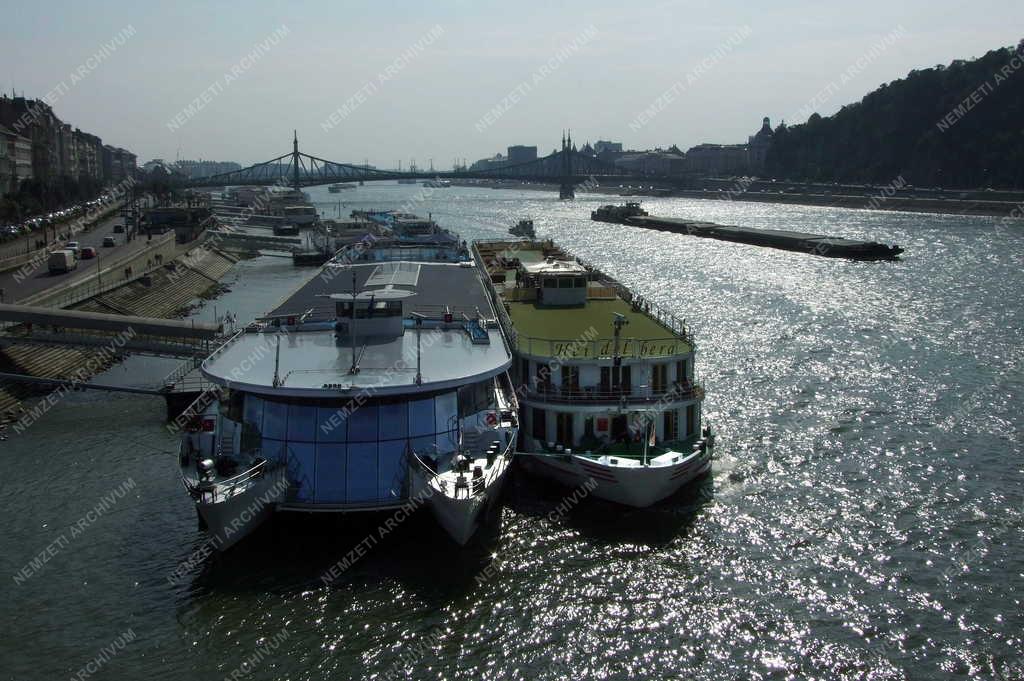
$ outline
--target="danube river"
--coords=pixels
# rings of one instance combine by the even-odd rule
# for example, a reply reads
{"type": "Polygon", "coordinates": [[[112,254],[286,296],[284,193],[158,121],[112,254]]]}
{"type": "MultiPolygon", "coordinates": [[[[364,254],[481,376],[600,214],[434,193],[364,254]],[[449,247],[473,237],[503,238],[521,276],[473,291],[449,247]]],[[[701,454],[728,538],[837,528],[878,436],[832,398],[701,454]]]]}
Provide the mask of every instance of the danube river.
{"type": "MultiPolygon", "coordinates": [[[[77,392],[60,401],[24,433],[0,443],[5,526],[0,541],[2,575],[0,669],[4,679],[102,678],[415,679],[707,678],[1020,678],[1024,677],[1022,392],[1024,225],[1003,226],[995,219],[673,199],[645,200],[650,213],[769,228],[787,228],[898,243],[907,250],[901,262],[854,262],[591,222],[590,209],[619,199],[591,193],[561,204],[550,192],[384,185],[329,195],[324,187],[309,191],[328,217],[357,208],[404,206],[470,238],[500,237],[518,218],[533,217],[539,231],[690,322],[698,342],[698,372],[707,389],[706,414],[719,433],[712,475],[649,511],[622,510],[591,499],[563,504],[569,491],[514,471],[493,536],[475,548],[458,550],[424,512],[401,525],[328,585],[319,577],[375,529],[374,521],[315,517],[274,523],[226,555],[187,563],[205,540],[176,474],[175,438],[164,429],[161,398],[77,392]]],[[[313,271],[294,269],[286,259],[265,257],[240,263],[225,281],[233,290],[197,311],[200,320],[228,310],[242,321],[269,309],[313,271]]],[[[100,380],[150,384],[174,367],[165,360],[133,358],[100,380]]]]}

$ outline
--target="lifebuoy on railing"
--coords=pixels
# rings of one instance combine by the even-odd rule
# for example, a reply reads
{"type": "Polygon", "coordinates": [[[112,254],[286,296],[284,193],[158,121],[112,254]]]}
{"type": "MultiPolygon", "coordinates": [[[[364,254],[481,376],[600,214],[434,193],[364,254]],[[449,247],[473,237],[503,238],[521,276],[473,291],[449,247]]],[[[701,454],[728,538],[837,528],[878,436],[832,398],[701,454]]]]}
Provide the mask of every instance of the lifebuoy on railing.
{"type": "Polygon", "coordinates": [[[493,412],[489,412],[486,414],[485,421],[489,427],[495,427],[498,425],[498,421],[497,414],[493,412]]]}

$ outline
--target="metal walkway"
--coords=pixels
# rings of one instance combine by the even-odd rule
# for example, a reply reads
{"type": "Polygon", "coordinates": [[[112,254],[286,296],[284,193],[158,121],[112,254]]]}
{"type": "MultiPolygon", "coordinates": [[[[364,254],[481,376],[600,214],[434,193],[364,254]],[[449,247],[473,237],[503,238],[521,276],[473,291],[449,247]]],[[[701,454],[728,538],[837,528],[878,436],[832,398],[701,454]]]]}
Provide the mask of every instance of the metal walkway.
{"type": "Polygon", "coordinates": [[[68,345],[90,347],[115,345],[118,350],[161,356],[206,357],[222,340],[222,325],[185,320],[155,318],[31,306],[0,304],[0,322],[16,323],[0,336],[0,345],[23,344],[54,345],[68,345]]]}

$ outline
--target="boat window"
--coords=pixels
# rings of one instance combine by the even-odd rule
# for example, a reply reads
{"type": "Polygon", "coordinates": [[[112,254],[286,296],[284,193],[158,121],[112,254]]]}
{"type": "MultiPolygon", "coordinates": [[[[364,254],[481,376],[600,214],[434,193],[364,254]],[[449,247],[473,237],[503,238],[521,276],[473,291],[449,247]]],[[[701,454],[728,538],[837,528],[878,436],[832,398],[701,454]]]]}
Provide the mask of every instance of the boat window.
{"type": "Polygon", "coordinates": [[[316,440],[316,407],[298,404],[288,404],[288,417],[287,438],[289,442],[301,441],[312,442],[316,440]]]}
{"type": "Polygon", "coordinates": [[[412,437],[427,435],[432,435],[436,432],[434,424],[434,411],[433,398],[426,398],[409,402],[409,435],[412,437]]]}
{"type": "Polygon", "coordinates": [[[563,277],[559,279],[559,288],[573,288],[573,278],[563,277]]]}
{"type": "Polygon", "coordinates": [[[406,402],[383,403],[379,407],[379,440],[404,439],[408,437],[408,408],[406,402]]]}
{"type": "Polygon", "coordinates": [[[678,438],[678,411],[674,410],[669,410],[664,412],[663,432],[663,439],[667,441],[671,441],[678,438]]]}
{"type": "Polygon", "coordinates": [[[348,438],[348,411],[343,407],[318,407],[317,412],[317,430],[316,437],[319,442],[345,442],[348,438]]]}
{"type": "Polygon", "coordinates": [[[356,407],[349,417],[349,442],[376,442],[378,435],[378,409],[377,405],[366,404],[356,407]]]}
{"type": "Polygon", "coordinates": [[[582,288],[586,287],[586,279],[582,277],[574,279],[574,286],[577,288],[582,288]]]}
{"type": "Polygon", "coordinates": [[[252,427],[258,432],[262,432],[263,418],[263,399],[251,394],[246,394],[244,402],[243,417],[243,421],[252,427]]]}
{"type": "Polygon", "coordinates": [[[532,426],[531,434],[534,439],[543,442],[547,441],[546,426],[546,414],[545,409],[533,408],[531,416],[532,426]]]}
{"type": "Polygon", "coordinates": [[[242,420],[243,416],[243,404],[245,393],[235,390],[228,389],[220,402],[220,412],[222,416],[232,421],[238,422],[242,420]]]}
{"type": "Polygon", "coordinates": [[[682,360],[678,362],[677,361],[676,370],[677,381],[684,382],[688,377],[686,368],[687,364],[686,360],[682,360]]]}
{"type": "Polygon", "coordinates": [[[348,503],[374,501],[378,499],[378,472],[377,443],[366,443],[350,444],[347,449],[347,499],[348,503]]]}
{"type": "Polygon", "coordinates": [[[467,386],[460,387],[458,391],[458,413],[461,418],[465,418],[491,407],[493,403],[493,386],[490,378],[467,386]]]}
{"type": "Polygon", "coordinates": [[[272,439],[281,440],[286,440],[286,429],[288,404],[280,402],[266,401],[264,407],[263,437],[272,439]]]}
{"type": "Polygon", "coordinates": [[[437,436],[437,444],[440,451],[447,452],[454,450],[458,431],[458,417],[457,396],[455,391],[435,396],[435,420],[437,436]]]}
{"type": "MultiPolygon", "coordinates": [[[[355,307],[357,319],[361,319],[402,316],[402,300],[375,300],[373,301],[358,301],[355,307]]],[[[336,316],[340,318],[352,318],[353,301],[337,301],[336,306],[336,316]]]]}
{"type": "Polygon", "coordinates": [[[406,445],[405,440],[393,440],[386,442],[381,442],[378,447],[378,498],[383,501],[400,499],[404,494],[408,467],[405,457],[406,445]]]}
{"type": "Polygon", "coordinates": [[[345,503],[347,499],[346,481],[347,477],[346,446],[341,444],[327,444],[321,443],[316,446],[315,478],[316,484],[315,501],[319,503],[345,503]]]}
{"type": "Polygon", "coordinates": [[[309,502],[313,501],[314,491],[313,482],[315,478],[315,466],[314,445],[310,443],[289,443],[285,450],[287,463],[290,468],[305,471],[305,475],[297,476],[293,482],[299,486],[295,493],[297,501],[309,502]]]}

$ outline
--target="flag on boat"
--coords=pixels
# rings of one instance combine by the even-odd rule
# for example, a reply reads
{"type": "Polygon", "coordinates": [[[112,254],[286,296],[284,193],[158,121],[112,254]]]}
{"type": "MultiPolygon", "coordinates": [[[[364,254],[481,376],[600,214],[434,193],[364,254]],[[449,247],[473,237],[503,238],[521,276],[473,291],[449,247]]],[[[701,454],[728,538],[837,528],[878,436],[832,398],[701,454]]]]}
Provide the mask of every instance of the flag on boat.
{"type": "Polygon", "coordinates": [[[656,430],[655,425],[652,420],[649,425],[650,425],[650,431],[648,441],[648,447],[655,447],[656,437],[656,430]]]}

